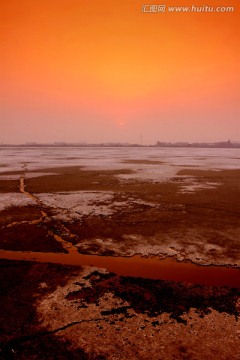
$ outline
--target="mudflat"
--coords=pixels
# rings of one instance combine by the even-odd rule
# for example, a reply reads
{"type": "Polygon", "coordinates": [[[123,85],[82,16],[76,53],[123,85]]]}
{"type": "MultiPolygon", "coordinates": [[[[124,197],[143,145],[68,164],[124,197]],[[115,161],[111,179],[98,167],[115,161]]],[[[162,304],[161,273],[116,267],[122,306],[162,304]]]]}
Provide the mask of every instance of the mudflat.
{"type": "Polygon", "coordinates": [[[151,149],[134,153],[113,150],[114,154],[109,151],[76,154],[77,150],[68,150],[65,155],[61,149],[53,155],[49,150],[42,150],[41,161],[33,161],[31,151],[15,153],[15,162],[9,165],[3,155],[0,179],[0,248],[2,283],[2,295],[1,313],[2,333],[0,343],[2,357],[17,359],[63,359],[125,359],[147,359],[151,357],[158,359],[217,359],[238,359],[240,355],[236,350],[240,335],[238,318],[240,309],[239,297],[240,235],[239,224],[240,202],[240,170],[236,165],[237,154],[227,153],[228,168],[216,152],[209,154],[199,150],[190,157],[188,152],[165,154],[151,149]],[[216,286],[209,279],[208,286],[198,278],[177,278],[172,270],[170,277],[164,277],[164,270],[152,276],[150,271],[138,270],[135,266],[150,268],[151,259],[177,261],[179,265],[186,263],[201,267],[221,268],[223,281],[216,286]],[[236,279],[231,286],[227,278],[231,276],[229,270],[234,271],[236,279]],[[87,266],[83,256],[92,256],[93,266],[87,266]],[[134,260],[137,256],[146,258],[143,262],[134,260]],[[136,268],[128,275],[127,266],[136,268]],[[110,271],[115,258],[117,263],[112,267],[117,271],[110,271]],[[30,161],[23,161],[24,154],[30,161]],[[128,262],[120,261],[128,256],[128,262]]]}

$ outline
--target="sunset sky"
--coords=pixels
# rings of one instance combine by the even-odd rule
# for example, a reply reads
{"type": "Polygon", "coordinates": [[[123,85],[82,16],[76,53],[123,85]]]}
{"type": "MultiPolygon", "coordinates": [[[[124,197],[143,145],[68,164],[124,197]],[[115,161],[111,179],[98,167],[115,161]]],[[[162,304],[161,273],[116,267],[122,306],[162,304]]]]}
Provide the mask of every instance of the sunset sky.
{"type": "Polygon", "coordinates": [[[51,142],[57,141],[98,143],[103,142],[124,142],[139,143],[142,135],[143,144],[153,144],[157,141],[220,141],[225,140],[240,141],[240,0],[206,0],[208,6],[234,6],[234,12],[216,13],[174,13],[167,11],[168,6],[201,6],[206,4],[201,0],[165,0],[159,2],[128,0],[0,0],[0,86],[1,90],[0,109],[0,143],[51,142]],[[166,11],[162,13],[142,13],[142,4],[166,4],[166,11]]]}

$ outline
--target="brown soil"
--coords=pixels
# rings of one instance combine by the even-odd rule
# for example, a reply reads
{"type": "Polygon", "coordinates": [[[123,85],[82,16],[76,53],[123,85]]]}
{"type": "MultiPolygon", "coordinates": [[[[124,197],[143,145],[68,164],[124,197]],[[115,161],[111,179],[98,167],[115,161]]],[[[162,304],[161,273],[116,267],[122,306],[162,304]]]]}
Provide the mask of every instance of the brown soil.
{"type": "MultiPolygon", "coordinates": [[[[131,179],[122,181],[115,175],[132,172],[128,170],[95,171],[83,170],[78,167],[42,169],[43,172],[57,172],[59,175],[44,175],[40,177],[27,179],[25,183],[25,190],[31,193],[84,190],[95,191],[114,191],[114,197],[113,202],[125,202],[126,206],[118,209],[110,216],[89,214],[80,221],[65,225],[75,237],[66,239],[77,245],[81,253],[108,255],[133,255],[137,253],[148,255],[147,247],[155,247],[155,255],[165,255],[180,254],[178,259],[189,259],[198,263],[238,264],[240,256],[240,233],[239,226],[240,198],[240,170],[206,171],[188,169],[182,170],[173,178],[161,183],[150,182],[131,179]],[[221,184],[211,188],[203,188],[191,193],[184,193],[180,190],[189,180],[189,175],[197,183],[201,185],[207,182],[221,184]],[[169,248],[172,248],[172,254],[164,251],[169,248]],[[161,246],[157,252],[157,246],[161,246]]],[[[54,232],[64,237],[64,232],[59,224],[45,221],[42,225],[49,230],[55,228],[54,232]]],[[[10,211],[3,213],[2,223],[11,221],[10,211]]],[[[15,245],[16,239],[4,247],[10,249],[15,245]]],[[[54,214],[54,210],[49,208],[44,209],[50,216],[54,214]]],[[[3,234],[6,243],[10,238],[4,229],[3,234]]],[[[25,226],[24,234],[28,237],[29,233],[25,226]]],[[[39,230],[34,227],[37,237],[39,230]]]]}
{"type": "Polygon", "coordinates": [[[19,181],[17,180],[4,180],[0,179],[0,193],[7,193],[18,192],[19,190],[19,181]]]}
{"type": "Polygon", "coordinates": [[[236,289],[189,285],[189,284],[125,277],[121,277],[92,269],[57,265],[1,260],[0,265],[1,298],[0,303],[0,358],[18,360],[41,359],[85,359],[89,360],[110,359],[131,359],[146,360],[150,358],[161,359],[190,359],[199,360],[205,358],[213,360],[238,359],[237,345],[240,331],[237,319],[239,315],[239,293],[236,289]]]}
{"type": "Polygon", "coordinates": [[[67,167],[65,168],[56,168],[46,169],[42,169],[42,172],[55,172],[59,175],[44,175],[39,178],[31,178],[26,180],[26,190],[32,193],[51,192],[67,191],[86,190],[110,190],[119,188],[120,182],[115,176],[121,174],[130,174],[134,171],[124,169],[122,170],[102,170],[100,171],[82,170],[78,167],[67,167]]]}
{"type": "Polygon", "coordinates": [[[66,299],[71,300],[79,299],[84,304],[96,303],[106,293],[111,292],[115,296],[129,303],[128,307],[113,309],[102,312],[102,315],[119,314],[128,315],[128,309],[133,309],[137,313],[147,314],[150,318],[163,313],[169,313],[171,318],[178,320],[176,321],[187,323],[180,317],[189,311],[193,307],[201,317],[211,312],[210,308],[214,310],[236,316],[238,319],[239,313],[236,304],[240,294],[240,290],[227,288],[209,287],[204,286],[148,279],[118,276],[111,273],[102,274],[96,270],[84,278],[90,281],[90,286],[77,291],[71,292],[67,295],[66,299]]]}
{"type": "Polygon", "coordinates": [[[56,241],[52,235],[51,235],[46,227],[33,224],[23,223],[22,224],[18,224],[12,227],[5,227],[0,230],[0,249],[19,251],[27,251],[54,252],[67,252],[63,247],[60,242],[56,241]]]}
{"type": "Polygon", "coordinates": [[[42,214],[41,213],[40,209],[37,207],[32,206],[28,206],[22,207],[24,206],[20,207],[12,207],[4,210],[0,212],[0,227],[6,225],[16,222],[27,221],[32,221],[40,218],[42,214]]]}
{"type": "MultiPolygon", "coordinates": [[[[204,172],[189,170],[183,175],[198,175],[196,181],[203,183],[210,180],[221,184],[215,188],[207,189],[202,189],[193,193],[183,193],[179,191],[186,178],[176,177],[171,181],[163,183],[151,183],[131,181],[119,187],[114,200],[122,201],[123,197],[148,202],[152,204],[130,204],[125,208],[108,217],[104,216],[86,216],[80,224],[76,222],[69,225],[71,232],[77,234],[80,241],[79,250],[84,253],[93,253],[105,255],[117,255],[121,249],[121,256],[130,251],[135,241],[125,235],[135,235],[147,238],[147,245],[167,244],[176,241],[183,249],[194,244],[201,257],[201,253],[208,251],[206,255],[210,257],[213,264],[215,257],[227,258],[236,263],[240,260],[240,232],[239,228],[240,198],[240,171],[204,172]],[[96,239],[112,239],[113,245],[107,246],[104,242],[100,244],[96,239]],[[212,248],[205,250],[206,244],[213,244],[212,248]],[[221,255],[214,246],[221,247],[221,255]]],[[[113,189],[111,185],[107,190],[113,189]]]]}
{"type": "Polygon", "coordinates": [[[239,305],[237,301],[239,294],[236,290],[179,284],[173,282],[155,281],[125,277],[117,277],[113,274],[102,273],[98,271],[89,270],[80,276],[73,279],[62,289],[55,290],[53,297],[47,295],[39,305],[38,312],[44,324],[52,329],[64,324],[66,328],[58,335],[72,341],[72,348],[83,347],[85,351],[103,359],[135,359],[146,360],[150,358],[157,359],[192,359],[196,360],[205,359],[238,359],[237,344],[239,340],[239,326],[237,319],[239,312],[239,305]],[[59,305],[56,312],[53,307],[56,301],[59,305]]]}
{"type": "Polygon", "coordinates": [[[45,215],[39,206],[25,206],[21,207],[14,207],[8,208],[0,212],[0,249],[18,251],[54,252],[59,252],[68,253],[63,247],[60,241],[58,241],[54,238],[54,234],[58,235],[63,232],[63,238],[68,238],[68,234],[62,228],[61,224],[53,221],[45,215]]]}
{"type": "Polygon", "coordinates": [[[59,359],[89,359],[81,348],[74,351],[69,350],[69,342],[57,337],[47,329],[40,324],[36,311],[36,302],[45,295],[53,292],[57,286],[63,286],[66,282],[68,278],[80,272],[79,268],[73,267],[63,267],[59,265],[47,264],[39,264],[24,262],[16,262],[4,260],[0,260],[0,281],[1,285],[0,312],[0,359],[4,360],[9,359],[23,360],[38,359],[47,359],[52,360],[59,359]]]}
{"type": "MultiPolygon", "coordinates": [[[[142,360],[148,359],[235,360],[240,358],[238,349],[240,332],[238,317],[240,309],[239,290],[223,287],[215,287],[120,276],[96,269],[13,261],[0,260],[1,299],[0,304],[0,359],[42,359],[98,359],[121,360],[125,359],[142,360]]],[[[81,220],[70,223],[56,220],[53,216],[55,209],[41,205],[34,207],[13,208],[0,212],[0,248],[14,250],[28,250],[44,252],[66,252],[56,236],[78,245],[79,252],[110,255],[144,254],[145,249],[153,249],[155,255],[164,255],[164,247],[181,255],[182,259],[205,263],[239,264],[240,252],[239,232],[240,192],[240,170],[204,171],[191,169],[181,170],[175,177],[160,183],[128,179],[122,180],[115,175],[133,173],[129,170],[99,171],[84,170],[77,167],[44,169],[43,173],[56,171],[57,175],[46,175],[25,180],[26,192],[34,193],[83,190],[114,191],[113,201],[126,204],[110,215],[84,215],[81,220]],[[209,188],[203,188],[191,193],[181,192],[182,188],[189,180],[191,176],[196,184],[203,185],[210,182],[220,184],[209,188]],[[158,251],[156,246],[162,246],[158,251]]],[[[0,192],[19,191],[19,180],[0,180],[0,192]]],[[[134,164],[146,164],[137,159],[134,164]]]]}

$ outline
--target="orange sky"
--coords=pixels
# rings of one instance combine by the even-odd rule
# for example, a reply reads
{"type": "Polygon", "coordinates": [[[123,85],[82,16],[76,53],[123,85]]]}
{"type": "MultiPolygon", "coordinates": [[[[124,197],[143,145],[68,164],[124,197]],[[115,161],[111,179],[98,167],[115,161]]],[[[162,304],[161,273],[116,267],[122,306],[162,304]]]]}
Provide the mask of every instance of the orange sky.
{"type": "Polygon", "coordinates": [[[234,6],[234,12],[226,13],[144,13],[140,11],[143,4],[165,4],[169,6],[203,6],[205,2],[198,0],[169,0],[158,2],[131,0],[5,0],[0,0],[1,55],[0,64],[1,93],[0,124],[0,142],[8,143],[70,141],[104,142],[108,141],[139,142],[142,133],[144,143],[151,144],[157,141],[197,141],[240,140],[239,96],[240,74],[240,0],[209,0],[207,6],[234,6]]]}

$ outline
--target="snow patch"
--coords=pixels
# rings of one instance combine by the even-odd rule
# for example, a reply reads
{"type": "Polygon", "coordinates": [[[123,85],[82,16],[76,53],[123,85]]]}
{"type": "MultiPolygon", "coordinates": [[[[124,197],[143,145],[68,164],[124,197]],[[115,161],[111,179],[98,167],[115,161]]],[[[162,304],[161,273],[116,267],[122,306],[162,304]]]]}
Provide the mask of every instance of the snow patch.
{"type": "Polygon", "coordinates": [[[1,193],[0,211],[4,210],[11,207],[16,207],[32,205],[36,205],[36,201],[32,200],[34,199],[29,198],[25,195],[20,193],[3,193],[2,195],[1,193]]]}
{"type": "Polygon", "coordinates": [[[109,215],[113,213],[112,209],[108,206],[112,203],[113,197],[113,192],[83,191],[79,191],[75,192],[46,193],[36,194],[36,196],[47,206],[51,207],[55,209],[55,213],[54,218],[61,220],[70,221],[78,219],[86,215],[109,215]]]}

